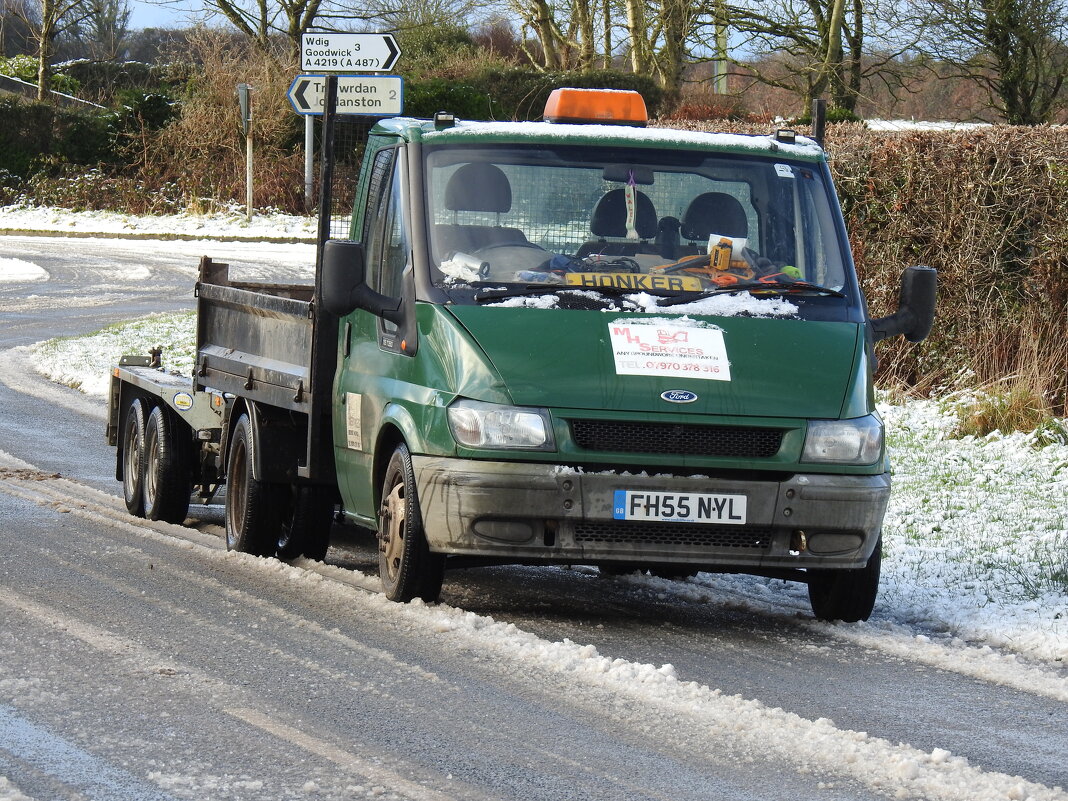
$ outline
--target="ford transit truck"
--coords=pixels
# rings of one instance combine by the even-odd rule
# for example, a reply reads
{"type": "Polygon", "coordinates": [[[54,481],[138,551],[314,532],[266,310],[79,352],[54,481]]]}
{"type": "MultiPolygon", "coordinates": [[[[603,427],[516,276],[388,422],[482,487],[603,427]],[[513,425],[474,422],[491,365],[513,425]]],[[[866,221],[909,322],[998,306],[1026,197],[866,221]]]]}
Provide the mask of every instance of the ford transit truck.
{"type": "MultiPolygon", "coordinates": [[[[476,565],[589,565],[611,575],[640,569],[673,578],[708,571],[755,574],[805,582],[816,618],[855,621],[869,617],[878,591],[882,525],[892,484],[874,391],[875,343],[893,335],[921,341],[933,325],[936,272],[924,266],[904,270],[898,311],[873,320],[860,288],[825,153],[816,142],[785,129],[756,137],[647,127],[641,95],[621,91],[556,89],[540,122],[468,122],[440,112],[433,120],[382,118],[369,132],[345,230],[331,226],[330,157],[325,158],[315,284],[268,285],[234,280],[226,265],[203,258],[196,288],[196,365],[191,377],[164,372],[145,357],[127,357],[113,369],[106,431],[131,514],[181,523],[195,498],[205,501],[224,488],[226,547],[281,559],[325,557],[333,524],[346,523],[376,531],[382,591],[392,600],[438,599],[446,569],[476,565]]],[[[323,139],[333,140],[332,87],[329,82],[323,139]]]]}

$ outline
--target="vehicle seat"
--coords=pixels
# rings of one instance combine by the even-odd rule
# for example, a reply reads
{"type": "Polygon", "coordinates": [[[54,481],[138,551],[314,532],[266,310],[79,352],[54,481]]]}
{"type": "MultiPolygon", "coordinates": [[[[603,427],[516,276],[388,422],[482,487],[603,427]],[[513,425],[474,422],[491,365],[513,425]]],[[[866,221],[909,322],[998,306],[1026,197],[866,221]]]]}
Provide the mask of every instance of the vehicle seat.
{"type": "Polygon", "coordinates": [[[648,241],[657,235],[658,221],[654,205],[649,197],[638,189],[635,193],[636,197],[635,228],[640,241],[627,240],[627,217],[625,189],[619,188],[608,191],[598,200],[591,215],[590,231],[599,239],[582,244],[576,255],[580,258],[593,253],[615,256],[657,252],[656,245],[648,241]],[[625,241],[608,242],[609,237],[625,241]]]}
{"type": "Polygon", "coordinates": [[[508,178],[500,168],[487,162],[473,162],[462,166],[453,173],[445,187],[444,207],[453,212],[453,223],[434,225],[434,232],[438,249],[444,255],[458,251],[470,254],[489,245],[530,245],[525,235],[519,228],[501,226],[500,217],[512,209],[512,193],[508,178]],[[495,225],[460,223],[460,212],[472,212],[480,215],[495,214],[495,225]]]}
{"type": "Polygon", "coordinates": [[[744,238],[748,236],[748,220],[741,203],[733,196],[720,192],[708,192],[697,196],[690,203],[681,221],[681,237],[689,242],[692,247],[701,249],[694,252],[703,252],[710,235],[717,234],[734,238],[744,238]]]}

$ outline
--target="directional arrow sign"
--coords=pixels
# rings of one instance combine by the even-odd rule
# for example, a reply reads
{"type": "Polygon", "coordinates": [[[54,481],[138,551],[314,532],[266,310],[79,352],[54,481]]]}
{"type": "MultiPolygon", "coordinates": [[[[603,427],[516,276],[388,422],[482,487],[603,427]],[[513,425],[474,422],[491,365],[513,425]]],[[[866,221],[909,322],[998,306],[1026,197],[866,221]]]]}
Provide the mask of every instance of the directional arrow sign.
{"type": "Polygon", "coordinates": [[[400,50],[392,34],[362,33],[306,33],[302,36],[301,59],[301,69],[309,71],[348,72],[389,72],[400,56],[400,50]]]}
{"type": "MultiPolygon", "coordinates": [[[[338,82],[337,114],[377,116],[399,116],[403,110],[403,79],[399,76],[365,75],[339,75],[338,82]]],[[[326,76],[321,74],[298,75],[289,88],[288,98],[295,111],[302,115],[318,115],[324,113],[326,76]]]]}

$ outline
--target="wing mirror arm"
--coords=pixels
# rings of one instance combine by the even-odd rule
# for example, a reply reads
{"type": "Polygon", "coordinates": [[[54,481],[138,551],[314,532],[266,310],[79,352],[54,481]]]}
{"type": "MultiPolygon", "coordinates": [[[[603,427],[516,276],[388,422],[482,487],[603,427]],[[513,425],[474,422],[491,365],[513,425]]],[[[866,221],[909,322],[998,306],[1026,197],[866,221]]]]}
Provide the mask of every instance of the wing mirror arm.
{"type": "Polygon", "coordinates": [[[874,342],[901,334],[910,342],[916,343],[926,338],[932,328],[935,315],[937,288],[937,270],[927,266],[911,266],[903,270],[898,310],[893,314],[870,321],[874,342]]]}

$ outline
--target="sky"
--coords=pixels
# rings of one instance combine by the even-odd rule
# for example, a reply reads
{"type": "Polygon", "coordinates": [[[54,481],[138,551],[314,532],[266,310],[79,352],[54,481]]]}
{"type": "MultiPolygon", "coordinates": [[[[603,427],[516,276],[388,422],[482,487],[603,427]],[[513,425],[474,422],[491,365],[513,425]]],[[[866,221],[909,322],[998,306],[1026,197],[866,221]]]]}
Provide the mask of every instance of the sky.
{"type": "Polygon", "coordinates": [[[147,0],[130,0],[129,5],[131,12],[130,26],[132,29],[157,28],[178,28],[188,26],[194,19],[196,10],[202,8],[202,4],[196,0],[167,0],[160,2],[151,2],[147,0]]]}

